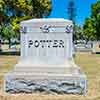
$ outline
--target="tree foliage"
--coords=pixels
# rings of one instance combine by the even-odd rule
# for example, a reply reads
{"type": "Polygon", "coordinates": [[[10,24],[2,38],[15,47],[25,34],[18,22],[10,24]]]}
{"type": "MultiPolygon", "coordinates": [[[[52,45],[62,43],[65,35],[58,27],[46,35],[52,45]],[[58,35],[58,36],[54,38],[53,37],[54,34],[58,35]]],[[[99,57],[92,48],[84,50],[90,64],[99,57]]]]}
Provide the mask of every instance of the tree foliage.
{"type": "Polygon", "coordinates": [[[76,29],[74,29],[75,33],[74,36],[75,40],[84,40],[84,38],[85,38],[83,33],[82,28],[81,26],[75,24],[74,28],[76,29]]]}
{"type": "Polygon", "coordinates": [[[2,0],[0,0],[0,24],[4,21],[5,17],[4,8],[5,10],[5,2],[2,0]]]}
{"type": "Polygon", "coordinates": [[[84,34],[86,35],[87,39],[91,40],[95,40],[93,39],[98,40],[100,39],[100,1],[97,1],[97,3],[92,5],[91,7],[92,11],[92,13],[89,19],[88,17],[85,21],[85,23],[83,27],[84,34]]]}
{"type": "Polygon", "coordinates": [[[2,26],[3,23],[5,27],[6,26],[3,33],[1,33],[5,35],[1,35],[5,38],[13,36],[13,33],[16,34],[14,33],[18,34],[18,35],[14,35],[16,36],[19,36],[19,28],[20,30],[20,25],[19,25],[21,21],[33,18],[39,18],[46,17],[50,14],[51,8],[51,0],[0,0],[0,25],[2,26]]]}
{"type": "Polygon", "coordinates": [[[45,17],[49,15],[51,10],[51,0],[31,0],[32,6],[33,7],[32,12],[32,16],[38,18],[40,18],[45,17]]]}

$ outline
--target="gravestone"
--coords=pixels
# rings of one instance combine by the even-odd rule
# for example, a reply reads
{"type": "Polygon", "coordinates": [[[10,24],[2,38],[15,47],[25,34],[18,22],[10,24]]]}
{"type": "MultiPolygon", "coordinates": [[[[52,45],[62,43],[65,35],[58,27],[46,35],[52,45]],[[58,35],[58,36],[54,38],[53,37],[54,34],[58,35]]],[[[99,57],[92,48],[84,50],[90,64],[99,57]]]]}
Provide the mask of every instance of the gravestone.
{"type": "Polygon", "coordinates": [[[11,38],[10,42],[11,41],[10,47],[11,51],[12,52],[16,52],[17,50],[16,43],[16,39],[15,38],[11,38]]]}
{"type": "Polygon", "coordinates": [[[92,52],[93,46],[92,47],[92,43],[93,42],[89,41],[87,43],[83,41],[84,42],[80,41],[79,43],[75,44],[74,43],[75,51],[82,52],[92,52]]]}
{"type": "Polygon", "coordinates": [[[14,70],[6,75],[5,78],[5,91],[9,93],[23,93],[21,92],[30,93],[38,92],[51,93],[71,93],[86,94],[86,77],[83,72],[82,73],[80,69],[74,62],[72,54],[73,46],[72,39],[73,25],[71,21],[63,19],[56,19],[51,18],[47,19],[34,19],[26,21],[21,22],[21,56],[19,61],[14,68],[14,70]]]}

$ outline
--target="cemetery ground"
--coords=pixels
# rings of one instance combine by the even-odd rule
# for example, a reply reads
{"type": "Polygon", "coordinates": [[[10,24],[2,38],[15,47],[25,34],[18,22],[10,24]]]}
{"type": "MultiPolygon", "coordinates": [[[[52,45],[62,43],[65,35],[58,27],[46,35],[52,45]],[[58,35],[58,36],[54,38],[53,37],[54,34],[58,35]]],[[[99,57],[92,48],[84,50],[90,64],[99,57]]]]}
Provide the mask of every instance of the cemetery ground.
{"type": "Polygon", "coordinates": [[[5,93],[3,89],[4,85],[4,76],[5,74],[13,69],[15,64],[18,62],[19,58],[19,56],[13,55],[0,55],[0,100],[100,100],[100,54],[92,54],[89,52],[84,52],[86,53],[81,52],[77,52],[75,59],[75,62],[81,67],[82,71],[84,71],[87,76],[88,82],[88,91],[86,96],[77,95],[73,95],[69,94],[69,95],[64,94],[60,95],[54,94],[41,94],[37,93],[35,94],[19,94],[13,95],[15,94],[9,94],[5,93]]]}

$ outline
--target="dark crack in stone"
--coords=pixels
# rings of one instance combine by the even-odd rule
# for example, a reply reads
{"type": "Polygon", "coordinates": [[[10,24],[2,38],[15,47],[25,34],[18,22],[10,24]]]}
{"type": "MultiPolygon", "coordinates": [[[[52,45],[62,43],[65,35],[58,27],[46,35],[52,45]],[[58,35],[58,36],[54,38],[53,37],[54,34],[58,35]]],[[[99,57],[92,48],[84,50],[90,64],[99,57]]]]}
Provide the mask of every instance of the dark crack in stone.
{"type": "Polygon", "coordinates": [[[32,86],[36,85],[36,83],[30,82],[26,84],[28,85],[26,86],[32,86]]]}

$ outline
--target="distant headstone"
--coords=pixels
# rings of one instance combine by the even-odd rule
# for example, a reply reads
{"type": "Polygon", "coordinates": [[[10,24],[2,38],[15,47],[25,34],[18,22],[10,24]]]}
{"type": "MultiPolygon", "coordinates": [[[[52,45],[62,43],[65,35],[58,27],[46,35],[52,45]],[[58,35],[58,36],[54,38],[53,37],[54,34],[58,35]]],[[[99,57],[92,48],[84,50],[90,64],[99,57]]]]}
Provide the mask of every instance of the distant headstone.
{"type": "Polygon", "coordinates": [[[92,53],[96,54],[100,54],[100,42],[98,41],[93,41],[93,44],[92,53]]]}
{"type": "Polygon", "coordinates": [[[84,42],[80,42],[74,45],[75,46],[75,50],[81,52],[92,52],[93,50],[93,42],[91,41],[86,42],[88,43],[84,42]]]}
{"type": "Polygon", "coordinates": [[[92,45],[93,43],[92,53],[96,53],[96,42],[94,40],[93,42],[92,45]]]}
{"type": "Polygon", "coordinates": [[[86,76],[81,72],[79,67],[74,63],[72,55],[73,53],[73,44],[72,39],[73,25],[71,21],[63,19],[34,19],[30,20],[21,22],[21,55],[19,63],[15,66],[15,68],[12,72],[7,74],[5,78],[5,91],[11,93],[21,93],[23,92],[28,93],[37,92],[41,92],[54,93],[52,92],[61,93],[72,93],[85,94],[86,92],[86,76]]]}
{"type": "Polygon", "coordinates": [[[11,38],[10,41],[11,41],[10,46],[11,53],[12,52],[16,52],[17,51],[16,44],[16,39],[15,38],[11,38]]]}

